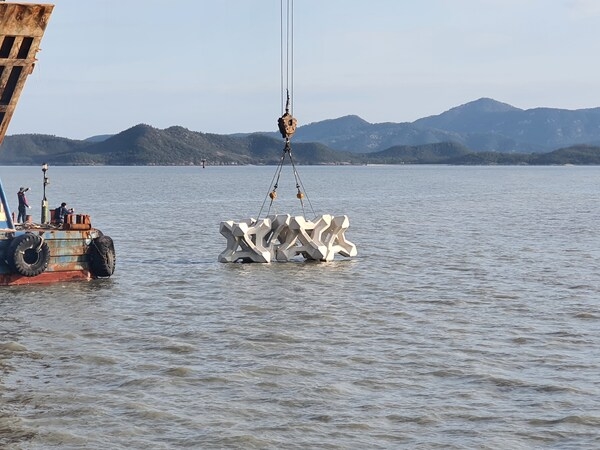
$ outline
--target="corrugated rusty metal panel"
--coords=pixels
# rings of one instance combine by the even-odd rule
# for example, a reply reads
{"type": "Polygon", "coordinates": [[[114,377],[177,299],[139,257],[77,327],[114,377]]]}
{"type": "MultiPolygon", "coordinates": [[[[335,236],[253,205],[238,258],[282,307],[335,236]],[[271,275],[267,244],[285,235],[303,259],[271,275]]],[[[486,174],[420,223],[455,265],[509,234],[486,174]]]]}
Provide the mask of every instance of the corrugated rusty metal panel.
{"type": "Polygon", "coordinates": [[[87,260],[83,261],[65,262],[62,263],[51,262],[45,272],[54,272],[75,271],[84,271],[82,270],[89,271],[90,269],[89,264],[87,260]]]}
{"type": "Polygon", "coordinates": [[[66,270],[88,270],[88,250],[92,240],[89,231],[56,230],[47,232],[42,235],[50,250],[50,262],[47,270],[51,271],[66,270]]]}
{"type": "Polygon", "coordinates": [[[7,3],[0,0],[0,145],[3,140],[28,75],[32,73],[36,60],[36,55],[40,47],[40,43],[52,12],[55,5],[47,4],[7,3]]]}
{"type": "Polygon", "coordinates": [[[83,264],[87,264],[89,258],[87,254],[83,254],[81,255],[72,255],[54,256],[50,257],[49,263],[49,267],[56,265],[66,265],[76,263],[83,264]]]}
{"type": "Polygon", "coordinates": [[[66,258],[64,257],[77,258],[87,255],[89,247],[88,245],[84,245],[80,242],[72,241],[47,241],[48,246],[50,250],[50,254],[51,258],[66,258]],[[60,246],[54,245],[58,242],[63,242],[64,244],[60,246]]]}
{"type": "Polygon", "coordinates": [[[92,239],[101,235],[97,229],[87,230],[74,230],[52,229],[34,229],[36,228],[27,231],[39,234],[46,240],[76,240],[80,241],[83,239],[88,246],[91,243],[92,239]]]}
{"type": "Polygon", "coordinates": [[[85,255],[87,252],[91,241],[85,239],[85,237],[80,236],[74,239],[58,239],[54,237],[49,239],[43,235],[43,237],[50,250],[50,255],[53,256],[78,255],[85,255]]]}
{"type": "Polygon", "coordinates": [[[89,246],[79,245],[66,245],[58,246],[54,245],[57,241],[48,241],[51,257],[63,257],[67,256],[71,257],[76,256],[86,255],[88,250],[89,246]]]}

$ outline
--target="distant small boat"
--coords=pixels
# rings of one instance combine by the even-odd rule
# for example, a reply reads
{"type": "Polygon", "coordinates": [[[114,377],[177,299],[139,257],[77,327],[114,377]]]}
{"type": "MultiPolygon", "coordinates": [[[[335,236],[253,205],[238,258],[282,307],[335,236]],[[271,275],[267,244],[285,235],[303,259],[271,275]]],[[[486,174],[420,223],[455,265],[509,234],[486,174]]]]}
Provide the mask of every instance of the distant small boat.
{"type": "MultiPolygon", "coordinates": [[[[42,167],[44,174],[44,196],[40,223],[34,223],[29,215],[24,224],[15,224],[10,210],[5,192],[0,181],[0,286],[30,284],[42,284],[75,280],[109,277],[114,273],[116,257],[112,239],[93,227],[89,216],[84,214],[67,214],[62,224],[53,223],[45,192],[47,181],[46,172],[49,167],[45,163],[42,167]]],[[[49,4],[11,3],[0,1],[0,145],[3,140],[27,77],[33,71],[39,46],[54,6],[49,4]]]]}

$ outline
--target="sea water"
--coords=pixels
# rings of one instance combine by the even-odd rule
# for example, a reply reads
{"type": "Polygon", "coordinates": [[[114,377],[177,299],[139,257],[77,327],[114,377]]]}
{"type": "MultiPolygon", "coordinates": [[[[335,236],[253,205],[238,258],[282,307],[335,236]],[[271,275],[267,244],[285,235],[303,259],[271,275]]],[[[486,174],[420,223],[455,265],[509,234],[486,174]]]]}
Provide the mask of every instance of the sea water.
{"type": "MultiPolygon", "coordinates": [[[[92,224],[114,239],[117,255],[116,273],[109,279],[44,286],[0,288],[0,447],[10,449],[169,449],[254,448],[258,449],[537,448],[600,448],[600,167],[500,167],[378,166],[297,167],[305,196],[304,211],[296,198],[296,181],[290,167],[283,168],[274,205],[265,202],[276,167],[206,167],[50,167],[46,194],[52,208],[65,201],[79,213],[91,214],[92,224]],[[348,215],[351,223],[345,237],[358,246],[358,257],[326,263],[223,264],[216,261],[226,242],[219,232],[219,222],[254,217],[271,213],[348,215]]],[[[42,173],[39,167],[0,167],[0,175],[16,210],[17,188],[30,185],[31,213],[37,221],[42,197],[42,173]]]]}

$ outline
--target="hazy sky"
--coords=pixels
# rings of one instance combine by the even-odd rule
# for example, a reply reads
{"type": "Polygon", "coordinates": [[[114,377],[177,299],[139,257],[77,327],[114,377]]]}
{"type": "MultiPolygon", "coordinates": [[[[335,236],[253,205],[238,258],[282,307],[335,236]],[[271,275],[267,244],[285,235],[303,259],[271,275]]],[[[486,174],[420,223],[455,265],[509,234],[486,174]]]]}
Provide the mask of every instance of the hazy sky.
{"type": "MultiPolygon", "coordinates": [[[[294,0],[294,113],[300,125],[355,114],[370,122],[404,122],[439,113],[481,97],[489,97],[525,109],[541,106],[572,109],[600,107],[600,40],[598,36],[600,0],[294,0]]],[[[36,69],[28,81],[7,134],[41,133],[79,139],[94,135],[116,133],[142,122],[161,129],[178,124],[195,131],[220,134],[255,131],[276,131],[276,121],[281,112],[280,37],[280,0],[58,0],[41,46],[36,69]]]]}

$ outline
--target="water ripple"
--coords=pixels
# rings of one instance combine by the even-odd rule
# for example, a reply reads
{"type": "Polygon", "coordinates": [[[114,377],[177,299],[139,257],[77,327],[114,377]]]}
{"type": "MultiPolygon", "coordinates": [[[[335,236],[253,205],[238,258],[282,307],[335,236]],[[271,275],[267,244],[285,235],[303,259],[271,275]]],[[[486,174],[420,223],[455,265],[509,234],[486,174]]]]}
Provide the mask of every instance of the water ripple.
{"type": "MultiPolygon", "coordinates": [[[[598,448],[600,345],[598,332],[600,280],[597,226],[600,216],[596,205],[599,168],[433,167],[308,167],[305,183],[326,194],[320,203],[324,211],[347,213],[351,221],[348,237],[359,246],[359,258],[323,264],[219,264],[216,257],[225,247],[217,228],[220,220],[252,214],[253,191],[265,192],[260,181],[271,168],[97,168],[59,169],[105,197],[96,202],[74,189],[72,203],[88,206],[99,227],[115,240],[119,256],[116,274],[111,279],[61,285],[16,287],[4,290],[0,308],[0,447],[14,450],[106,448],[116,449],[243,448],[253,449],[540,448],[598,448]],[[157,226],[157,211],[186,211],[186,220],[157,226]],[[122,192],[135,192],[136,204],[123,197],[122,192]]],[[[30,175],[28,168],[16,168],[13,184],[30,175]]]]}

